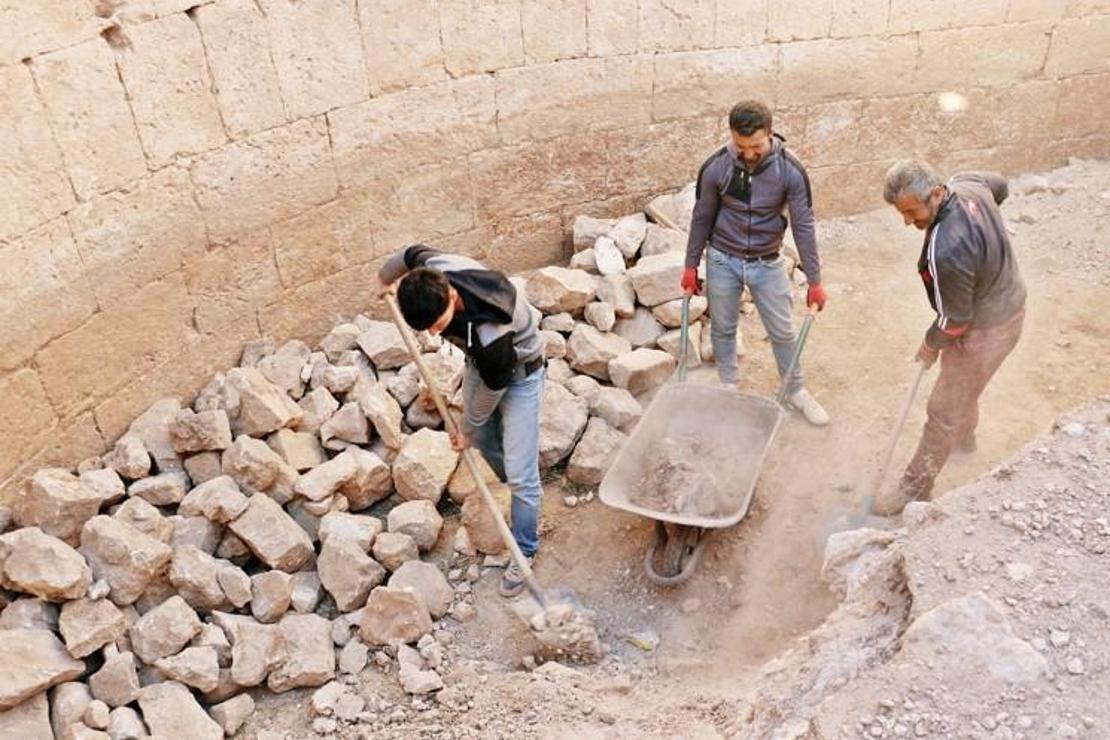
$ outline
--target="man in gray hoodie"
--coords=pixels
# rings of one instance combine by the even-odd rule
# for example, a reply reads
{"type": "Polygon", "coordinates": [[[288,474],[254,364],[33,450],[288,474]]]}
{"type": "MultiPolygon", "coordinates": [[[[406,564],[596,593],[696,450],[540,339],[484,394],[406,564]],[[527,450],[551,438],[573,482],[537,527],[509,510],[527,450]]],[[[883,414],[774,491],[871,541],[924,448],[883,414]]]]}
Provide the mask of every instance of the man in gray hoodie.
{"type": "MultiPolygon", "coordinates": [[[[495,473],[511,490],[512,533],[523,554],[531,561],[539,547],[538,520],[541,508],[542,490],[539,468],[539,420],[546,366],[543,342],[538,333],[540,314],[501,272],[491,270],[469,257],[444,253],[424,245],[413,245],[400,250],[381,266],[378,277],[384,289],[399,280],[396,297],[406,322],[415,330],[443,336],[466,352],[467,365],[462,388],[464,406],[459,435],[452,437],[452,445],[458,452],[472,444],[482,453],[495,473]]],[[[500,590],[503,596],[514,596],[524,590],[524,576],[513,560],[503,575],[500,590]]]]}
{"type": "MultiPolygon", "coordinates": [[[[697,198],[691,222],[682,286],[688,295],[700,292],[696,269],[708,244],[707,275],[712,344],[720,382],[734,387],[739,379],[736,344],[741,292],[748,287],[772,345],[780,377],[786,374],[796,345],[792,319],[792,285],[781,250],[785,229],[790,225],[808,283],[807,305],[822,311],[828,298],[821,282],[821,267],[817,250],[811,188],[805,168],[773,131],[771,110],[757,101],[744,101],[734,106],[729,115],[730,140],[701,166],[697,181],[697,198]]],[[[828,425],[828,414],[804,387],[801,368],[797,366],[786,380],[787,401],[815,426],[828,425]]]]}

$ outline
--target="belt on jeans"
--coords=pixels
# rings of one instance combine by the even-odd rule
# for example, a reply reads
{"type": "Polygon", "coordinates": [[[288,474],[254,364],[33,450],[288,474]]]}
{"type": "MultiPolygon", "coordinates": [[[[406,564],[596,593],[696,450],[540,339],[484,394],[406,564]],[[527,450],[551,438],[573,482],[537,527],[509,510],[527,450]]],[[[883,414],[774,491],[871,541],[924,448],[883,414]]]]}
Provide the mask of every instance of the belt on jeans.
{"type": "Polygon", "coordinates": [[[780,251],[777,251],[772,253],[764,255],[739,255],[740,259],[746,262],[770,262],[778,259],[780,255],[780,251]]]}

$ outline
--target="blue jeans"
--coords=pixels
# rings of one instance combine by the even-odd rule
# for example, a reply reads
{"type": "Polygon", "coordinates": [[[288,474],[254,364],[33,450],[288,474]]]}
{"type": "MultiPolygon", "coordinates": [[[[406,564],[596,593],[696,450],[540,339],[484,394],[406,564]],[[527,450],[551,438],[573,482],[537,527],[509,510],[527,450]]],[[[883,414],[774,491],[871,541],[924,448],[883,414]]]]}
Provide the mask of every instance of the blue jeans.
{"type": "MultiPolygon", "coordinates": [[[[740,379],[736,352],[736,335],[739,319],[740,299],[745,285],[749,289],[764,327],[771,341],[780,379],[786,373],[793,355],[796,339],[792,322],[792,285],[784,265],[785,261],[782,256],[771,262],[747,261],[710,247],[707,251],[707,294],[711,319],[711,338],[719,377],[722,383],[733,385],[740,379]]],[[[787,396],[803,388],[803,378],[799,362],[787,382],[787,396]]]]}
{"type": "MultiPolygon", "coordinates": [[[[532,557],[538,548],[538,521],[541,508],[542,488],[539,470],[539,422],[546,370],[540,369],[525,377],[511,382],[494,411],[485,423],[475,429],[472,438],[472,443],[483,455],[498,478],[509,486],[512,498],[511,507],[512,533],[523,554],[532,557]]],[[[476,368],[468,364],[463,384],[464,403],[466,403],[481,380],[476,368]]]]}

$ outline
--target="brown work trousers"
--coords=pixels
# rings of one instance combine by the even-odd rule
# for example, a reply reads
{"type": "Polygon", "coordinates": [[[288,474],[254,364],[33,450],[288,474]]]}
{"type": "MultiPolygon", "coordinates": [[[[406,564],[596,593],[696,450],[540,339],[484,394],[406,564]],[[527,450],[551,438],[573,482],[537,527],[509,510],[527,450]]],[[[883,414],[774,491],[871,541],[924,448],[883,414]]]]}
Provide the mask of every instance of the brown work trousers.
{"type": "Polygon", "coordinates": [[[936,478],[955,446],[973,447],[979,416],[978,401],[987,384],[1017,343],[1021,335],[1024,316],[1024,309],[1001,325],[985,329],[972,328],[954,344],[943,350],[940,356],[940,373],[927,404],[927,420],[917,449],[900,482],[900,492],[908,500],[920,500],[929,498],[936,478]]]}

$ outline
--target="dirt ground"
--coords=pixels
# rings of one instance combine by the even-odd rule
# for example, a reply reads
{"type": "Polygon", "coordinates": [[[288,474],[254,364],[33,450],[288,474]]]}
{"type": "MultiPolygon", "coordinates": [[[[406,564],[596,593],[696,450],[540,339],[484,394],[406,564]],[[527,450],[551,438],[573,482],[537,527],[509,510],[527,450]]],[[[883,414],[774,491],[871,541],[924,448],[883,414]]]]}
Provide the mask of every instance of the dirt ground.
{"type": "MultiPolygon", "coordinates": [[[[655,587],[643,575],[642,559],[652,533],[651,522],[592,501],[568,508],[559,477],[553,475],[547,485],[538,576],[547,584],[568,584],[595,613],[609,656],[597,667],[575,669],[549,664],[531,672],[520,667],[532,648],[527,633],[496,593],[497,572],[490,570],[475,585],[476,619],[454,626],[449,687],[437,702],[403,699],[394,680],[372,666],[359,677],[361,691],[376,701],[376,720],[335,731],[342,737],[718,737],[736,732],[749,737],[770,737],[738,720],[767,676],[760,667],[789,648],[816,651],[813,634],[840,603],[820,576],[825,542],[833,532],[872,523],[865,515],[871,481],[907,388],[915,349],[933,316],[914,268],[922,237],[889,209],[821,223],[819,240],[830,302],[813,329],[804,359],[808,387],[825,405],[834,421],[820,430],[793,416],[783,425],[762,471],[751,512],[738,526],[714,533],[699,569],[687,583],[671,590],[655,587]]],[[[988,472],[1071,410],[1110,391],[1107,356],[1110,339],[1110,255],[1106,240],[1110,214],[1110,162],[1077,162],[1053,172],[1014,179],[1004,210],[1030,295],[1024,337],[983,396],[977,453],[951,459],[937,486],[941,495],[988,472]]],[[[1110,737],[1110,717],[1095,714],[1088,691],[1110,697],[1104,621],[1101,665],[1086,667],[1086,686],[1069,709],[1068,689],[1081,682],[1041,683],[1058,707],[1057,724],[1015,724],[1018,713],[965,726],[926,724],[924,737],[1110,737]]],[[[852,715],[884,688],[903,705],[912,692],[905,680],[930,685],[929,671],[870,673],[844,692],[834,721],[774,737],[897,737],[893,722],[866,724],[852,715]]],[[[245,737],[305,737],[313,734],[305,694],[260,698],[260,709],[241,735],[245,737]]],[[[755,314],[742,320],[747,353],[742,363],[744,389],[772,396],[775,388],[771,352],[755,314]]],[[[986,515],[970,505],[955,507],[956,533],[972,528],[957,544],[983,562],[1005,563],[1014,543],[973,535],[986,515]]],[[[934,372],[927,376],[895,458],[892,480],[913,451],[934,372]]],[[[1086,466],[1094,486],[1107,496],[1110,448],[1104,433],[1086,466]]],[[[1070,577],[1067,558],[1053,567],[1081,593],[1091,592],[1084,578],[1105,578],[1106,555],[1098,569],[1083,565],[1070,577]]],[[[996,567],[976,573],[986,591],[1008,594],[1005,571],[996,567]]],[[[1024,639],[1041,629],[1033,610],[1011,609],[1024,639]]],[[[691,382],[713,382],[712,367],[691,373],[691,382]]],[[[869,710],[876,717],[896,711],[878,704],[869,710]]],[[[1084,477],[1069,467],[1077,485],[1084,477]]]]}

